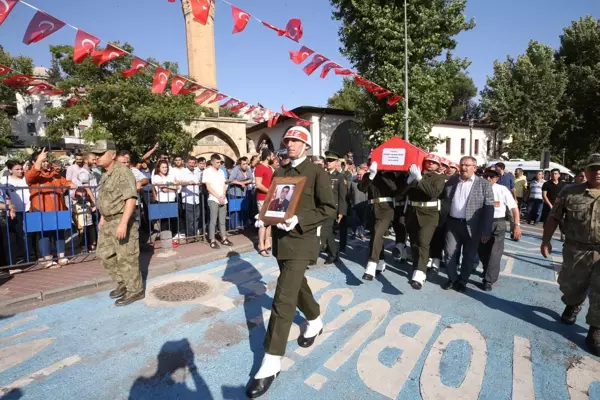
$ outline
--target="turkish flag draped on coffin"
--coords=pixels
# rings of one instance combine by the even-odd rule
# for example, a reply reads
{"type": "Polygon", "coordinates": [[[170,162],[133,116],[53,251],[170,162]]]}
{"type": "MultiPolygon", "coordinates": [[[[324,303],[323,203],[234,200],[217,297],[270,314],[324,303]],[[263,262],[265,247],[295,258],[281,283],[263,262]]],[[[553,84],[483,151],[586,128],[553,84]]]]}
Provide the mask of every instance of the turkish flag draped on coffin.
{"type": "Polygon", "coordinates": [[[23,42],[27,45],[38,42],[65,26],[65,23],[46,13],[38,11],[31,20],[24,36],[23,42]]]}
{"type": "Polygon", "coordinates": [[[233,34],[241,32],[245,29],[249,21],[250,15],[246,12],[232,5],[231,7],[232,11],[232,15],[234,20],[234,27],[232,32],[233,34]]]}
{"type": "Polygon", "coordinates": [[[100,39],[95,37],[82,30],[78,30],[75,39],[73,59],[75,63],[80,63],[84,61],[86,57],[92,54],[96,47],[100,41],[100,39]]]}
{"type": "Polygon", "coordinates": [[[371,157],[372,161],[376,161],[379,170],[408,171],[410,165],[414,164],[421,167],[424,160],[428,153],[398,137],[393,137],[372,151],[371,157]]]}
{"type": "Polygon", "coordinates": [[[127,69],[128,70],[121,71],[121,73],[124,77],[128,78],[134,75],[140,70],[148,65],[148,62],[138,57],[134,57],[133,61],[132,62],[131,68],[127,69]]]}
{"type": "Polygon", "coordinates": [[[3,1],[0,1],[0,26],[8,16],[12,10],[18,2],[18,0],[7,0],[3,1]]]}
{"type": "Polygon", "coordinates": [[[168,70],[161,67],[157,67],[155,73],[152,86],[152,93],[158,94],[163,93],[167,85],[169,77],[171,72],[168,70]]]}

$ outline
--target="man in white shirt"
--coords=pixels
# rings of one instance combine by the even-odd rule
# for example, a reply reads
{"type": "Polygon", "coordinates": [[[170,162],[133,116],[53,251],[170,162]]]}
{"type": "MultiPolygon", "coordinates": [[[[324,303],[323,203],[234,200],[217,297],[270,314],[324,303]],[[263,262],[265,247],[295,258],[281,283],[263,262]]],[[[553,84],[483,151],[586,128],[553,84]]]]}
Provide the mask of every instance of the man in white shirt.
{"type": "Polygon", "coordinates": [[[196,167],[196,159],[190,156],[185,163],[187,167],[182,171],[178,172],[176,183],[181,185],[181,198],[183,213],[182,212],[183,220],[180,226],[185,229],[184,234],[189,238],[196,236],[200,226],[202,226],[202,209],[200,206],[200,200],[201,186],[199,176],[195,173],[196,167]]]}
{"type": "Polygon", "coordinates": [[[478,253],[484,269],[484,277],[482,286],[485,291],[491,291],[493,285],[497,282],[500,271],[500,264],[504,249],[504,243],[506,231],[506,210],[509,210],[514,221],[514,225],[513,238],[520,239],[522,235],[520,228],[520,215],[518,206],[512,193],[504,186],[497,183],[500,177],[498,172],[494,168],[490,168],[485,171],[484,177],[491,183],[494,196],[494,217],[491,236],[488,242],[479,244],[478,253]]]}
{"type": "Polygon", "coordinates": [[[220,168],[222,160],[219,154],[216,153],[211,156],[211,165],[204,170],[202,176],[202,181],[206,186],[209,195],[208,202],[210,214],[209,221],[209,235],[210,247],[217,250],[219,246],[215,239],[215,230],[218,221],[219,224],[219,230],[222,244],[228,246],[233,246],[227,237],[226,232],[227,199],[226,192],[227,186],[225,174],[220,168]]]}
{"type": "Polygon", "coordinates": [[[82,154],[77,154],[76,156],[75,154],[75,159],[74,163],[67,168],[65,176],[67,180],[73,181],[73,179],[76,179],[84,164],[84,158],[82,154]]]}

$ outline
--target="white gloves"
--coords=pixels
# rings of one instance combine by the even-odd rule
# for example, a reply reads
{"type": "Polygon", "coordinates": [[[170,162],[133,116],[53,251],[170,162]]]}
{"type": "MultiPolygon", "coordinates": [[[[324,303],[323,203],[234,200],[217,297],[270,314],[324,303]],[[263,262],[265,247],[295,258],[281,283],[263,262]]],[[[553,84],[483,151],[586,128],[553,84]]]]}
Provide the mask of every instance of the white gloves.
{"type": "Polygon", "coordinates": [[[280,229],[288,232],[293,230],[298,223],[298,218],[295,214],[294,216],[286,220],[285,223],[279,223],[275,226],[280,229]]]}
{"type": "Polygon", "coordinates": [[[409,171],[410,175],[408,179],[408,183],[413,182],[411,181],[415,180],[418,182],[422,180],[422,176],[420,168],[414,164],[409,167],[409,171]]]}
{"type": "Polygon", "coordinates": [[[374,179],[377,173],[377,170],[378,166],[376,161],[372,161],[369,167],[369,179],[372,180],[374,179]]]}
{"type": "Polygon", "coordinates": [[[264,228],[265,226],[264,222],[263,221],[259,219],[260,214],[256,214],[255,217],[256,220],[255,225],[256,228],[264,228]]]}

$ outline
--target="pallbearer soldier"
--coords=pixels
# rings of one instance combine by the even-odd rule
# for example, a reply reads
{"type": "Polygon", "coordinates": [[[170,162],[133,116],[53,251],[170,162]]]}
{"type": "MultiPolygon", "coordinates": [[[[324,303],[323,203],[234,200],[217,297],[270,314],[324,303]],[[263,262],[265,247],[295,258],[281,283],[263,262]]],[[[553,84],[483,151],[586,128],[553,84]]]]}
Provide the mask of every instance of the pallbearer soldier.
{"type": "MultiPolygon", "coordinates": [[[[438,225],[435,230],[430,246],[430,257],[428,261],[427,267],[432,273],[436,274],[439,272],[441,261],[443,254],[444,243],[445,239],[446,221],[440,214],[440,217],[438,225]]],[[[450,161],[444,158],[440,157],[440,161],[441,167],[439,172],[444,178],[444,184],[448,181],[449,177],[453,174],[450,161]],[[450,171],[450,175],[448,175],[448,171],[450,171]]]]}
{"type": "Polygon", "coordinates": [[[440,163],[440,158],[430,153],[423,162],[426,173],[422,174],[420,168],[414,164],[410,166],[409,171],[410,175],[408,179],[409,187],[407,194],[408,202],[407,228],[411,244],[414,270],[411,285],[415,289],[421,289],[426,279],[427,266],[429,257],[431,240],[439,222],[440,208],[439,197],[444,190],[445,182],[444,176],[439,173],[440,163]]]}
{"type": "Polygon", "coordinates": [[[395,172],[397,189],[395,199],[394,216],[393,223],[392,223],[395,235],[395,241],[396,245],[392,251],[394,258],[402,262],[406,259],[406,244],[407,234],[406,229],[405,206],[408,174],[407,172],[395,172]]]}
{"type": "MultiPolygon", "coordinates": [[[[320,317],[320,308],[313,296],[304,274],[310,262],[318,257],[319,249],[319,242],[316,229],[327,220],[335,217],[335,206],[329,178],[327,172],[307,159],[306,152],[311,146],[311,135],[304,127],[294,127],[289,129],[281,140],[287,149],[291,162],[275,171],[274,177],[306,177],[306,182],[302,191],[295,215],[284,223],[277,224],[277,229],[273,229],[273,254],[277,259],[280,271],[274,296],[271,315],[265,340],[265,355],[259,370],[252,380],[247,390],[248,397],[255,398],[265,394],[281,370],[281,359],[285,352],[290,330],[297,306],[309,322],[306,331],[297,339],[300,347],[310,347],[316,338],[322,331],[323,323],[320,317]]],[[[261,220],[257,220],[256,227],[265,227],[261,220]]]]}
{"type": "Polygon", "coordinates": [[[385,171],[378,173],[378,167],[377,162],[373,161],[370,164],[368,173],[364,175],[362,180],[357,185],[360,191],[368,193],[369,202],[372,206],[373,211],[374,227],[371,233],[369,248],[369,256],[366,270],[362,278],[365,280],[373,280],[376,273],[382,273],[385,269],[384,252],[383,253],[384,241],[384,235],[394,217],[394,200],[397,191],[396,176],[394,172],[389,171],[385,171]]]}
{"type": "Polygon", "coordinates": [[[585,300],[589,295],[589,308],[586,321],[590,326],[585,342],[590,353],[600,357],[600,154],[592,154],[588,160],[585,171],[587,182],[568,186],[561,191],[554,203],[548,219],[546,220],[541,248],[541,252],[544,257],[549,257],[552,252],[551,239],[558,225],[562,222],[565,241],[563,248],[563,263],[558,279],[560,289],[563,294],[562,299],[566,306],[561,318],[562,322],[569,325],[574,324],[585,300]]]}
{"type": "Polygon", "coordinates": [[[340,224],[341,220],[347,215],[347,201],[348,183],[343,173],[338,171],[339,160],[340,156],[336,153],[332,151],[326,151],[326,164],[329,175],[330,185],[333,192],[333,196],[337,211],[336,216],[327,221],[323,224],[321,236],[323,235],[328,256],[324,264],[331,264],[338,260],[339,256],[339,244],[335,241],[334,228],[335,224],[340,224]]]}
{"type": "Polygon", "coordinates": [[[105,170],[99,185],[97,200],[97,204],[100,214],[97,254],[105,268],[111,277],[118,285],[116,289],[110,292],[109,297],[118,299],[115,304],[121,306],[130,304],[145,297],[139,264],[139,228],[135,216],[137,194],[135,177],[130,169],[116,162],[116,154],[114,142],[102,140],[97,142],[90,151],[98,156],[97,164],[105,170]]]}

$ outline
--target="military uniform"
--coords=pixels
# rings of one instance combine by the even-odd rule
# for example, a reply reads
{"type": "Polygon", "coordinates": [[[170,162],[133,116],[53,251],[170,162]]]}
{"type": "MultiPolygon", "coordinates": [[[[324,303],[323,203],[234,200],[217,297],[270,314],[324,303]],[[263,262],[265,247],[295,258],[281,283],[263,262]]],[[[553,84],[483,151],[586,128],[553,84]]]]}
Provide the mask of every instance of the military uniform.
{"type": "Polygon", "coordinates": [[[406,225],[405,207],[406,197],[406,191],[408,186],[407,182],[408,174],[407,172],[396,172],[396,180],[397,192],[395,198],[395,202],[394,215],[392,224],[394,231],[396,245],[392,252],[394,257],[401,261],[406,258],[405,249],[407,236],[406,225]]]}
{"type": "Polygon", "coordinates": [[[351,220],[352,214],[352,210],[350,196],[350,189],[353,177],[351,171],[346,171],[342,173],[347,183],[345,203],[346,209],[347,211],[342,218],[338,226],[339,230],[339,236],[340,238],[339,243],[340,251],[344,252],[347,243],[347,239],[348,225],[351,220]]]}
{"type": "MultiPolygon", "coordinates": [[[[96,253],[105,269],[111,277],[119,286],[115,291],[111,292],[111,297],[115,298],[143,293],[143,288],[139,262],[139,228],[134,213],[127,226],[127,233],[125,239],[117,240],[116,231],[124,212],[126,201],[130,199],[137,199],[137,194],[135,178],[131,170],[115,162],[111,170],[103,173],[99,186],[97,200],[97,207],[104,220],[102,227],[100,228],[96,253]]],[[[96,148],[93,153],[102,153],[96,148]]]]}
{"type": "Polygon", "coordinates": [[[435,231],[439,223],[440,211],[439,197],[443,191],[445,184],[445,180],[444,176],[436,172],[429,172],[422,175],[422,179],[418,183],[416,180],[412,182],[407,192],[408,203],[407,228],[411,244],[413,264],[416,267],[413,274],[412,285],[414,289],[420,289],[425,279],[430,250],[430,244],[435,231]]]}
{"type": "MultiPolygon", "coordinates": [[[[549,215],[562,224],[565,237],[565,243],[563,247],[563,263],[558,279],[560,289],[563,294],[562,300],[567,306],[562,318],[564,323],[574,323],[577,315],[585,298],[589,296],[589,308],[586,321],[591,327],[586,342],[592,353],[600,356],[600,189],[591,189],[587,183],[571,185],[562,190],[549,215]]],[[[596,161],[590,166],[600,167],[600,155],[595,155],[596,161]]]]}
{"type": "MultiPolygon", "coordinates": [[[[328,173],[331,187],[333,194],[333,198],[337,212],[334,218],[330,218],[323,223],[321,234],[323,234],[325,250],[329,254],[325,263],[328,264],[335,262],[339,256],[339,245],[335,240],[334,227],[337,222],[338,215],[347,216],[347,203],[348,183],[343,173],[334,170],[334,171],[328,173]]],[[[332,152],[326,152],[326,156],[328,160],[338,160],[339,156],[332,152]]]]}
{"type": "MultiPolygon", "coordinates": [[[[445,243],[446,222],[445,218],[440,215],[439,222],[436,228],[431,241],[429,254],[430,260],[428,263],[428,267],[431,267],[436,274],[439,271],[440,263],[443,256],[443,251],[445,243]]],[[[449,177],[443,173],[442,177],[444,178],[444,184],[448,181],[449,177]]]]}

